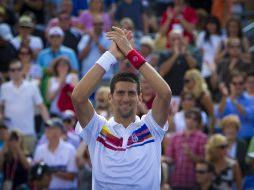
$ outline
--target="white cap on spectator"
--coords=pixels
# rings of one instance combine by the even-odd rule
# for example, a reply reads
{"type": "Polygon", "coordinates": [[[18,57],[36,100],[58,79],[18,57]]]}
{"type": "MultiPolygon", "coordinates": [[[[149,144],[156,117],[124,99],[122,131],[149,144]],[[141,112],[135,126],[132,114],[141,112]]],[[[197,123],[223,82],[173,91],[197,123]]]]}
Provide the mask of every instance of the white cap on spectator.
{"type": "Polygon", "coordinates": [[[143,36],[140,41],[141,46],[142,45],[146,45],[149,46],[153,51],[154,47],[154,40],[149,36],[143,36]]]}
{"type": "Polygon", "coordinates": [[[65,110],[62,114],[62,120],[64,120],[71,119],[75,117],[75,113],[71,110],[65,110]]]}
{"type": "Polygon", "coordinates": [[[3,23],[1,24],[0,25],[0,37],[5,40],[8,41],[12,39],[13,37],[12,32],[11,34],[11,30],[8,24],[3,23]]]}
{"type": "Polygon", "coordinates": [[[249,154],[248,152],[248,157],[252,159],[254,159],[254,152],[250,152],[249,154]]]}
{"type": "Polygon", "coordinates": [[[50,36],[59,36],[63,37],[64,35],[64,33],[62,29],[58,26],[53,26],[55,27],[50,28],[48,34],[50,36]]]}
{"type": "Polygon", "coordinates": [[[172,29],[170,33],[171,35],[173,33],[181,35],[183,34],[183,27],[179,24],[174,24],[172,27],[172,29]]]}

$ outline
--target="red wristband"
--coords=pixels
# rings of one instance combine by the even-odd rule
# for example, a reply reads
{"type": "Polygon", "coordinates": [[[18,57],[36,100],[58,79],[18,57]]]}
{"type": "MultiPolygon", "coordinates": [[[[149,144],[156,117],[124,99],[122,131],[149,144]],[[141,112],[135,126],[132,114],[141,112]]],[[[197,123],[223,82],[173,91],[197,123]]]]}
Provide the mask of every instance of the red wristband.
{"type": "Polygon", "coordinates": [[[129,61],[133,67],[136,67],[134,68],[139,69],[146,61],[143,56],[138,53],[135,49],[134,49],[130,51],[127,56],[126,56],[129,61]]]}

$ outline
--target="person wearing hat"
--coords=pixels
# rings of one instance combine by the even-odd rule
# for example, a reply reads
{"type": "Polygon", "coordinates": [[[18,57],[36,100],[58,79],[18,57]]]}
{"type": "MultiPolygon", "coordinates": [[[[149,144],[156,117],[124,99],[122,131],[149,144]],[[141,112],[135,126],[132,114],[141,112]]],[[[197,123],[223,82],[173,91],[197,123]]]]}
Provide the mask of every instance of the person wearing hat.
{"type": "Polygon", "coordinates": [[[159,59],[158,55],[154,53],[154,47],[155,49],[154,40],[149,36],[143,36],[140,41],[141,46],[140,51],[141,55],[143,55],[148,62],[154,67],[156,67],[158,63],[158,59],[159,59]]]}
{"type": "Polygon", "coordinates": [[[70,143],[66,142],[61,139],[64,127],[62,120],[58,118],[50,118],[46,123],[45,128],[45,132],[48,142],[40,145],[37,147],[34,156],[34,162],[37,163],[42,161],[50,167],[52,172],[52,179],[50,182],[49,189],[74,189],[78,186],[75,182],[77,171],[77,167],[75,159],[76,150],[70,143]]]}
{"type": "Polygon", "coordinates": [[[20,17],[18,23],[18,35],[14,38],[11,41],[11,42],[16,49],[18,51],[21,46],[25,46],[31,48],[35,57],[43,48],[43,44],[41,38],[37,36],[32,35],[34,24],[32,20],[32,18],[27,15],[24,15],[20,17]]]}
{"type": "MultiPolygon", "coordinates": [[[[5,23],[1,23],[0,26],[0,55],[1,59],[0,70],[0,75],[4,76],[3,77],[3,80],[8,77],[8,73],[9,63],[17,56],[17,52],[13,45],[12,45],[10,41],[13,39],[13,36],[9,25],[5,23]]],[[[1,12],[1,8],[0,10],[1,12]]]]}
{"type": "Polygon", "coordinates": [[[198,64],[198,60],[196,56],[189,51],[189,44],[184,38],[182,29],[180,27],[176,27],[169,33],[168,37],[171,45],[169,50],[169,54],[167,54],[161,64],[159,70],[160,75],[162,76],[167,83],[171,86],[172,90],[174,96],[179,96],[183,88],[184,83],[183,79],[186,71],[190,69],[195,68],[198,64]]]}
{"type": "Polygon", "coordinates": [[[46,69],[51,66],[53,66],[50,64],[54,61],[53,60],[61,56],[64,56],[68,58],[70,62],[72,70],[78,72],[79,68],[79,66],[77,58],[75,52],[71,49],[63,45],[64,36],[64,32],[63,31],[59,26],[55,26],[55,27],[50,28],[48,32],[47,33],[47,38],[50,45],[48,48],[44,49],[39,53],[37,61],[40,66],[44,69],[46,69]]]}
{"type": "Polygon", "coordinates": [[[42,162],[36,164],[30,169],[29,176],[29,180],[31,184],[31,190],[44,190],[49,188],[50,182],[52,178],[52,172],[50,171],[50,167],[46,164],[42,162]]]}

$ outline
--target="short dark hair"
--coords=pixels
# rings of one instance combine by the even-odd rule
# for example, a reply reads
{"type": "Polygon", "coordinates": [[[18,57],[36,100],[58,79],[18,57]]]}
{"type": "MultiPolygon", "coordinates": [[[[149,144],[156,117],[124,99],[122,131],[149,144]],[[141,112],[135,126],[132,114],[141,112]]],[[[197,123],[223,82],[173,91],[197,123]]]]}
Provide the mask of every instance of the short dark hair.
{"type": "Polygon", "coordinates": [[[206,160],[200,160],[196,162],[196,166],[198,164],[203,164],[207,166],[207,171],[210,172],[214,173],[215,171],[214,165],[209,162],[206,160]]]}
{"type": "Polygon", "coordinates": [[[141,91],[140,87],[140,83],[139,79],[135,74],[131,73],[125,73],[121,72],[123,73],[119,73],[115,75],[114,76],[111,80],[110,83],[110,93],[113,94],[115,90],[115,87],[116,83],[121,81],[135,83],[137,86],[137,92],[139,96],[141,91]]]}
{"type": "Polygon", "coordinates": [[[196,107],[192,107],[191,109],[190,107],[190,111],[189,109],[185,114],[186,118],[188,115],[194,115],[195,116],[195,120],[200,124],[202,119],[201,114],[201,110],[200,109],[196,107]]]}

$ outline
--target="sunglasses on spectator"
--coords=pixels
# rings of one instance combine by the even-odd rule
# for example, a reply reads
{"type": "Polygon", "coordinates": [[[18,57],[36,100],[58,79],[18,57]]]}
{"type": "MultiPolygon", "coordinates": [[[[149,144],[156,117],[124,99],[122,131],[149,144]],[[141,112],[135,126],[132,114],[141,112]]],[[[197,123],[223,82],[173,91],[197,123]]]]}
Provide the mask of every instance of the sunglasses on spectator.
{"type": "Polygon", "coordinates": [[[232,84],[236,86],[239,85],[243,85],[245,83],[242,81],[238,82],[232,82],[232,84]]]}
{"type": "Polygon", "coordinates": [[[223,144],[216,147],[219,149],[225,149],[229,146],[227,144],[223,144]]]}
{"type": "Polygon", "coordinates": [[[204,174],[208,172],[207,170],[196,170],[195,172],[198,174],[204,174]]]}
{"type": "Polygon", "coordinates": [[[191,80],[189,79],[185,79],[182,81],[186,84],[191,82],[191,80]]]}
{"type": "Polygon", "coordinates": [[[11,73],[12,72],[21,71],[22,69],[22,67],[18,67],[20,68],[10,68],[11,73]]]}
{"type": "Polygon", "coordinates": [[[23,51],[24,52],[20,52],[20,55],[29,55],[31,53],[27,52],[23,51]]]}

